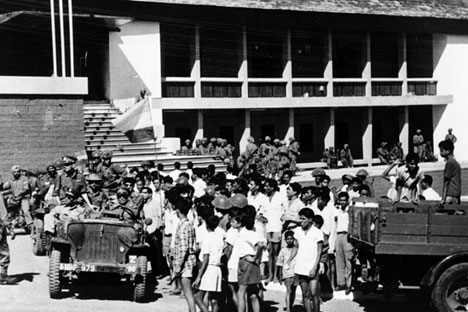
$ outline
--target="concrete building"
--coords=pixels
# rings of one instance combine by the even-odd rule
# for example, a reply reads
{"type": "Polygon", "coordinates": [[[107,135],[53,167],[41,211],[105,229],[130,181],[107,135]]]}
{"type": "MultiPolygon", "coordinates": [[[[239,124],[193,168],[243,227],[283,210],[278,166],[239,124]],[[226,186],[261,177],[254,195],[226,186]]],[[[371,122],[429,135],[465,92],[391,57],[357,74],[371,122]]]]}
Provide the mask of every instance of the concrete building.
{"type": "MultiPolygon", "coordinates": [[[[464,121],[465,101],[468,95],[468,5],[453,1],[423,2],[401,1],[309,1],[205,0],[85,1],[51,1],[34,1],[34,11],[26,3],[4,6],[0,29],[6,43],[0,49],[0,103],[14,103],[8,110],[8,120],[16,120],[19,99],[25,107],[36,107],[31,98],[41,98],[54,107],[67,100],[77,113],[83,100],[106,99],[119,103],[136,98],[142,89],[151,95],[154,122],[165,124],[165,136],[195,139],[205,137],[224,137],[241,152],[249,136],[259,139],[267,135],[282,139],[294,136],[303,148],[300,162],[317,161],[325,148],[349,143],[355,158],[370,163],[380,142],[402,143],[406,153],[412,146],[412,135],[420,128],[426,141],[438,142],[444,138],[448,128],[453,128],[457,137],[456,154],[460,160],[468,160],[468,127],[464,121]],[[65,12],[54,19],[49,18],[51,9],[65,12]]],[[[48,115],[61,116],[57,111],[42,114],[41,129],[46,127],[48,115]]]]}

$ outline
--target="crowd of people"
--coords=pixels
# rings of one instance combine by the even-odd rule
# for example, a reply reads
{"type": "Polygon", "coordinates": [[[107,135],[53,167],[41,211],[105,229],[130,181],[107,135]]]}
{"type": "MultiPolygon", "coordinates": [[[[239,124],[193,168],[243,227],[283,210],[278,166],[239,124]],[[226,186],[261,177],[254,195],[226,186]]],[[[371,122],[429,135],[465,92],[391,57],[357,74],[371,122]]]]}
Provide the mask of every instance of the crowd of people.
{"type": "MultiPolygon", "coordinates": [[[[197,305],[201,311],[226,311],[233,307],[240,312],[246,311],[246,306],[251,306],[253,311],[260,311],[266,283],[283,283],[286,289],[286,310],[290,311],[295,299],[296,288],[301,286],[303,306],[307,312],[320,310],[320,304],[333,290],[351,293],[355,251],[348,238],[348,207],[356,197],[376,197],[366,169],[360,169],[355,176],[344,174],[341,187],[330,187],[331,179],[322,168],[313,170],[314,184],[305,186],[293,181],[294,172],[284,167],[280,174],[271,176],[255,167],[239,176],[215,171],[215,167],[199,168],[190,163],[184,171],[179,163],[175,163],[172,172],[165,172],[162,165],[146,162],[129,170],[113,163],[111,150],[95,153],[85,167],[78,166],[74,157],[64,155],[60,167],[53,163],[47,165],[45,174],[38,178],[19,166],[13,166],[11,179],[3,185],[4,192],[0,201],[0,216],[7,221],[8,206],[16,205],[22,210],[28,227],[32,222],[31,212],[43,202],[56,205],[44,219],[47,235],[54,235],[56,221],[69,218],[85,218],[88,214],[105,209],[114,211],[124,219],[151,218],[152,222],[147,231],[152,252],[150,259],[155,277],[159,279],[169,277],[172,282],[171,294],[180,295],[182,291],[190,311],[195,312],[197,305]]],[[[403,161],[394,161],[382,175],[392,183],[386,198],[392,201],[417,201],[423,199],[437,199],[443,204],[460,203],[461,189],[461,168],[453,157],[454,145],[450,139],[439,143],[440,155],[447,160],[441,197],[431,188],[432,177],[421,172],[418,166],[419,156],[415,153],[408,154],[403,161]]],[[[0,245],[0,281],[6,284],[9,259],[4,220],[0,245]]],[[[278,155],[267,143],[258,147],[251,141],[245,155],[247,160],[254,152],[263,155],[278,155]]],[[[366,262],[361,264],[361,273],[366,271],[366,262]]]]}
{"type": "Polygon", "coordinates": [[[267,135],[263,140],[260,145],[256,145],[254,137],[248,137],[245,150],[238,157],[234,157],[234,146],[228,144],[226,139],[220,138],[212,138],[209,140],[206,138],[196,140],[193,148],[191,141],[187,138],[181,148],[181,154],[186,155],[212,155],[221,160],[228,166],[228,170],[237,175],[247,175],[253,172],[257,172],[262,175],[272,178],[277,178],[281,176],[284,171],[291,171],[294,173],[298,171],[297,164],[297,159],[300,154],[300,147],[298,141],[293,137],[289,137],[288,142],[277,138],[273,139],[267,135]]]}

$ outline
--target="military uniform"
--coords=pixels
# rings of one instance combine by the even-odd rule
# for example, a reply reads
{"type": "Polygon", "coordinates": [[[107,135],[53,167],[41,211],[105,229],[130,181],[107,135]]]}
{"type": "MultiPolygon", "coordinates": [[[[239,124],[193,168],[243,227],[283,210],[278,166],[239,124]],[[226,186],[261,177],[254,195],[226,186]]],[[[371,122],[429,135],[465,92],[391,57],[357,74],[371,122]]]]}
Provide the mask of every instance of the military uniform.
{"type": "Polygon", "coordinates": [[[90,208],[84,205],[77,204],[69,205],[59,205],[53,208],[48,214],[44,215],[44,230],[51,233],[55,233],[55,225],[57,221],[61,220],[63,221],[68,219],[77,220],[81,218],[86,218],[89,214],[91,212],[90,208]]]}
{"type": "Polygon", "coordinates": [[[64,172],[57,177],[54,193],[54,196],[59,196],[60,199],[63,199],[65,196],[65,190],[70,189],[78,190],[81,194],[85,193],[86,189],[86,183],[85,178],[83,174],[74,169],[73,171],[68,173],[64,172]]]}
{"type": "Polygon", "coordinates": [[[28,178],[24,176],[20,176],[18,179],[14,178],[10,180],[5,189],[11,189],[12,197],[6,202],[15,205],[20,204],[27,225],[31,225],[33,222],[32,217],[30,211],[30,201],[31,193],[30,184],[28,178]]]}

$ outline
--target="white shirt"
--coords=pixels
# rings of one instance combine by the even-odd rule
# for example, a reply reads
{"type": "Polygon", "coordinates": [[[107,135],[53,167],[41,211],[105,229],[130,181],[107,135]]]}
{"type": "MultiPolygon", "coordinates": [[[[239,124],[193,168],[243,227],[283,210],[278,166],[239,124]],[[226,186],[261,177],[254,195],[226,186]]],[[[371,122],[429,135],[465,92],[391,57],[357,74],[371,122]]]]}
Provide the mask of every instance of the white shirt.
{"type": "Polygon", "coordinates": [[[176,169],[172,171],[169,174],[169,175],[174,181],[178,179],[180,174],[181,172],[182,174],[182,171],[178,169],[176,169]]]}
{"type": "Polygon", "coordinates": [[[234,246],[238,247],[237,248],[237,255],[239,259],[243,257],[248,255],[255,256],[256,254],[256,245],[260,243],[265,243],[265,238],[257,232],[250,230],[248,230],[243,226],[239,232],[239,233],[234,242],[234,246]]]}
{"type": "Polygon", "coordinates": [[[205,193],[206,183],[200,178],[195,181],[194,181],[192,186],[194,187],[194,197],[198,198],[204,195],[205,193]]]}
{"type": "Polygon", "coordinates": [[[329,247],[328,253],[333,253],[335,247],[336,227],[336,223],[335,218],[338,212],[335,206],[329,202],[322,210],[317,208],[313,210],[316,215],[322,216],[324,223],[321,229],[324,234],[329,236],[329,243],[330,249],[329,247]]]}
{"type": "Polygon", "coordinates": [[[224,246],[224,240],[222,236],[215,232],[207,232],[203,241],[201,250],[200,255],[203,260],[204,255],[209,254],[209,260],[208,264],[218,266],[221,264],[221,257],[223,252],[224,246]]]}
{"type": "Polygon", "coordinates": [[[312,226],[305,232],[300,226],[294,230],[295,234],[295,238],[298,244],[298,249],[296,257],[295,264],[294,273],[296,274],[308,276],[314,265],[318,257],[322,256],[317,254],[317,245],[319,242],[323,242],[324,239],[323,232],[318,229],[314,226],[312,226]]]}
{"type": "Polygon", "coordinates": [[[337,233],[342,232],[347,232],[348,230],[349,222],[348,207],[345,207],[347,208],[343,211],[342,209],[337,209],[336,226],[336,231],[337,233]]]}
{"type": "Polygon", "coordinates": [[[441,198],[439,194],[431,187],[428,188],[422,191],[422,196],[424,196],[425,200],[441,200],[441,198]]]}
{"type": "Polygon", "coordinates": [[[267,196],[264,194],[260,192],[254,195],[253,196],[251,192],[249,192],[247,197],[248,203],[248,204],[253,206],[255,207],[257,212],[259,211],[268,204],[269,200],[267,196]]]}
{"type": "Polygon", "coordinates": [[[298,198],[288,201],[288,205],[287,209],[283,215],[283,220],[297,220],[298,218],[298,213],[301,209],[305,207],[304,203],[298,198]]]}
{"type": "Polygon", "coordinates": [[[147,202],[144,203],[143,207],[143,211],[145,218],[149,218],[153,221],[152,222],[151,224],[147,226],[147,232],[150,234],[154,233],[161,225],[162,215],[162,206],[160,202],[156,199],[154,198],[149,198],[147,202]]]}
{"type": "Polygon", "coordinates": [[[226,235],[226,243],[232,246],[232,250],[231,255],[228,262],[228,268],[231,269],[238,269],[239,256],[237,251],[239,247],[235,245],[235,242],[239,234],[239,230],[231,227],[227,232],[226,235]]]}
{"type": "Polygon", "coordinates": [[[266,228],[267,232],[281,232],[282,228],[282,224],[281,217],[286,210],[287,206],[287,199],[282,196],[279,192],[275,192],[271,198],[267,197],[268,199],[267,205],[259,211],[268,221],[266,224],[266,228]]]}
{"type": "Polygon", "coordinates": [[[353,198],[357,197],[361,197],[360,196],[359,192],[355,191],[352,189],[351,188],[348,192],[350,200],[353,198]]]}
{"type": "MultiPolygon", "coordinates": [[[[211,233],[210,231],[209,233],[206,227],[206,224],[203,222],[201,225],[196,228],[196,243],[201,250],[203,250],[204,241],[205,243],[210,236],[207,235],[211,233]]],[[[222,228],[218,227],[217,227],[214,232],[211,232],[221,237],[221,238],[223,242],[223,248],[224,246],[224,241],[226,237],[226,233],[222,228]]],[[[200,261],[203,261],[203,255],[201,252],[199,256],[200,261]]]]}

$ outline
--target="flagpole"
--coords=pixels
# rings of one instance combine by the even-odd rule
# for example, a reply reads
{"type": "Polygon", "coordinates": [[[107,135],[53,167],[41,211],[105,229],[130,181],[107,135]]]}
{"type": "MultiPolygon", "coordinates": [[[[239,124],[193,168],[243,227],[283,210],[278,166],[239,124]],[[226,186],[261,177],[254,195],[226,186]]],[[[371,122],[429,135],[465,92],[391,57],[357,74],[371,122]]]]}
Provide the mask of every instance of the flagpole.
{"type": "Polygon", "coordinates": [[[151,99],[146,93],[145,98],[147,99],[147,103],[149,110],[150,114],[150,118],[153,129],[153,139],[154,145],[155,163],[156,168],[158,164],[157,151],[157,140],[156,131],[154,131],[154,125],[152,113],[153,115],[153,113],[151,105],[151,99]]]}

